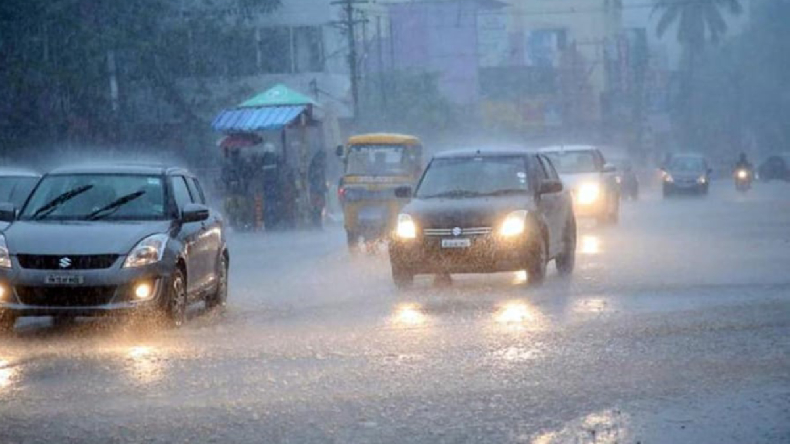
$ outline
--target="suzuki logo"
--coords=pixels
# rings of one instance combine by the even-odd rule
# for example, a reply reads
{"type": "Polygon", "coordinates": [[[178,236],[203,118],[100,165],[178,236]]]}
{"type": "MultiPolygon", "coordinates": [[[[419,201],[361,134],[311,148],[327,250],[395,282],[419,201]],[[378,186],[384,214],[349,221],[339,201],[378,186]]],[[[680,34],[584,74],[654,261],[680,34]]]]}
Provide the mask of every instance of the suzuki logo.
{"type": "Polygon", "coordinates": [[[462,230],[460,227],[456,227],[452,229],[452,234],[455,236],[459,236],[462,234],[462,230]]]}
{"type": "Polygon", "coordinates": [[[59,266],[62,268],[68,268],[72,265],[72,261],[71,259],[67,257],[64,257],[59,260],[59,266]]]}

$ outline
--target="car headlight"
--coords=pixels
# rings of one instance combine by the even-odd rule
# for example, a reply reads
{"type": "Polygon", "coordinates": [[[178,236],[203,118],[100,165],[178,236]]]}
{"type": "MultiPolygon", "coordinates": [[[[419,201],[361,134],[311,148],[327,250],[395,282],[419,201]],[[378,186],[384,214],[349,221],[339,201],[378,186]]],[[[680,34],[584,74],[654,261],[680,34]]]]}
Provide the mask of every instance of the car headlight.
{"type": "Polygon", "coordinates": [[[416,236],[416,226],[411,216],[407,214],[399,214],[397,221],[396,233],[399,238],[404,239],[414,239],[416,236]]]}
{"type": "Polygon", "coordinates": [[[123,268],[133,268],[152,264],[162,260],[168,239],[167,234],[156,234],[145,238],[141,241],[131,250],[124,263],[123,268]]]}
{"type": "Polygon", "coordinates": [[[697,180],[698,183],[701,184],[705,184],[707,182],[707,178],[704,176],[700,176],[697,180]]]}
{"type": "Polygon", "coordinates": [[[0,235],[0,268],[8,269],[12,268],[12,263],[10,257],[9,250],[8,250],[5,238],[1,233],[0,235]]]}
{"type": "Polygon", "coordinates": [[[748,178],[748,172],[745,170],[739,170],[737,173],[738,178],[740,179],[744,179],[748,178]]]}
{"type": "Polygon", "coordinates": [[[671,174],[667,173],[665,173],[663,178],[664,182],[669,183],[673,183],[674,181],[674,180],[671,174]]]}
{"type": "Polygon", "coordinates": [[[583,205],[590,204],[594,202],[599,198],[600,192],[600,188],[599,184],[595,183],[585,183],[580,186],[577,199],[579,203],[583,205]]]}
{"type": "Polygon", "coordinates": [[[509,237],[518,235],[525,232],[527,212],[526,210],[520,210],[509,213],[503,222],[500,229],[500,233],[502,236],[509,237]]]}

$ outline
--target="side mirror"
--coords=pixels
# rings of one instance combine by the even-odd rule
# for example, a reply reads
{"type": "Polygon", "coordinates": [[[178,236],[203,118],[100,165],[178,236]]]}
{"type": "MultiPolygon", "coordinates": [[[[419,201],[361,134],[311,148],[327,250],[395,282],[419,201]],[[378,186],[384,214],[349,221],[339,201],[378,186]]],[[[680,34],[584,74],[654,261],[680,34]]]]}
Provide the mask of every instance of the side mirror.
{"type": "Polygon", "coordinates": [[[336,148],[336,156],[339,157],[343,157],[344,155],[344,146],[342,145],[338,145],[336,148]]]}
{"type": "Polygon", "coordinates": [[[614,164],[606,163],[603,167],[602,172],[607,173],[612,173],[616,171],[617,170],[614,164]]]}
{"type": "Polygon", "coordinates": [[[9,223],[14,221],[16,217],[16,209],[13,204],[9,203],[0,203],[0,222],[7,222],[9,223]]]}
{"type": "Polygon", "coordinates": [[[181,221],[185,223],[195,222],[199,222],[208,219],[209,215],[209,210],[206,206],[199,204],[190,203],[185,206],[182,212],[181,221]]]}
{"type": "Polygon", "coordinates": [[[412,188],[409,186],[400,186],[395,189],[394,193],[397,198],[408,198],[412,197],[412,188]]]}
{"type": "Polygon", "coordinates": [[[548,194],[561,192],[563,189],[563,185],[561,181],[553,180],[544,180],[540,185],[539,190],[539,194],[548,194]]]}

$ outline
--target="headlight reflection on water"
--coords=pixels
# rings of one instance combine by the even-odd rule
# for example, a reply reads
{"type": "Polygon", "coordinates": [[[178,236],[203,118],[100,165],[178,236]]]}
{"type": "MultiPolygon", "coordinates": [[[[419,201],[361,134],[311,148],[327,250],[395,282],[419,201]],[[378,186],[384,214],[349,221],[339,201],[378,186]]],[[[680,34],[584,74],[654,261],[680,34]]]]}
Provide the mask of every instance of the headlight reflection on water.
{"type": "Polygon", "coordinates": [[[392,324],[399,326],[411,327],[424,325],[428,322],[428,317],[424,312],[422,308],[419,304],[402,304],[397,306],[391,319],[392,324]]]}
{"type": "Polygon", "coordinates": [[[11,367],[11,364],[7,360],[0,359],[0,391],[10,386],[16,377],[17,371],[16,367],[11,367]]]}
{"type": "Polygon", "coordinates": [[[585,235],[581,237],[580,253],[587,255],[595,255],[600,253],[601,249],[600,241],[599,237],[592,235],[585,235]]]}
{"type": "Polygon", "coordinates": [[[154,347],[140,345],[129,347],[126,351],[126,357],[128,361],[125,365],[127,371],[134,380],[140,383],[146,384],[158,381],[164,376],[165,362],[154,347]]]}

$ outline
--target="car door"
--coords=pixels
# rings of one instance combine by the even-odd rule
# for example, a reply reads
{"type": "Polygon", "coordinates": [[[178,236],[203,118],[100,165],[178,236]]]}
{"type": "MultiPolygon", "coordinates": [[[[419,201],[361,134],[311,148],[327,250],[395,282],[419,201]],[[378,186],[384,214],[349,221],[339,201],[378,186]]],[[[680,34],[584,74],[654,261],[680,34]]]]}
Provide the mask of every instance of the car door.
{"type": "MultiPolygon", "coordinates": [[[[205,269],[205,280],[202,285],[207,286],[213,285],[217,277],[217,265],[222,244],[221,220],[216,212],[211,211],[208,219],[201,222],[202,228],[199,238],[199,244],[201,247],[201,257],[202,265],[205,269]]],[[[199,181],[194,177],[187,177],[187,183],[194,202],[207,206],[205,195],[199,181]]]]}
{"type": "MultiPolygon", "coordinates": [[[[200,290],[205,280],[206,269],[203,258],[201,258],[201,250],[200,237],[204,230],[202,222],[188,222],[181,225],[178,237],[183,244],[185,249],[185,258],[187,269],[187,289],[190,295],[200,290]]],[[[193,201],[185,177],[181,175],[170,176],[172,194],[180,218],[185,206],[193,201]]]]}
{"type": "MultiPolygon", "coordinates": [[[[553,256],[561,246],[559,242],[561,236],[559,215],[561,208],[560,206],[561,202],[559,192],[537,194],[536,197],[538,206],[542,213],[548,228],[549,236],[549,254],[553,256]]],[[[537,180],[536,186],[540,189],[540,184],[551,179],[545,163],[548,162],[542,155],[538,155],[533,158],[534,167],[533,172],[537,180]]]]}

